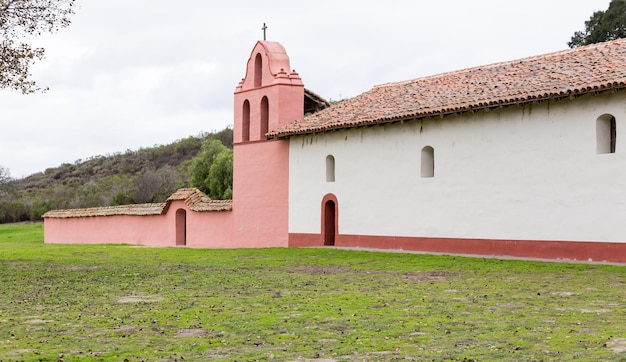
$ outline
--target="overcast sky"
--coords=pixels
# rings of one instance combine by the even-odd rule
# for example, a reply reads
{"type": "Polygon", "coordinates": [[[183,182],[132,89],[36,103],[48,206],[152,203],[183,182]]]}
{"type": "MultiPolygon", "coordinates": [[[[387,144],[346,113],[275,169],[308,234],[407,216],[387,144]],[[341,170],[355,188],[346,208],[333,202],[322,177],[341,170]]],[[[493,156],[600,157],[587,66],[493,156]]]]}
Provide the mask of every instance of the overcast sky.
{"type": "Polygon", "coordinates": [[[262,39],[262,24],[267,23],[267,40],[280,42],[287,50],[292,66],[301,76],[307,88],[328,99],[336,100],[355,96],[380,83],[405,80],[459,69],[565,49],[572,34],[582,28],[594,11],[607,9],[610,0],[549,0],[504,1],[500,0],[376,1],[365,0],[300,2],[275,0],[253,1],[223,1],[189,0],[177,2],[161,0],[78,0],[80,6],[69,27],[52,36],[34,39],[32,43],[46,48],[47,57],[33,68],[34,79],[50,89],[47,93],[27,96],[11,91],[0,91],[0,165],[9,169],[13,177],[20,178],[66,162],[167,143],[205,131],[220,130],[233,123],[233,91],[245,73],[246,62],[256,41],[262,39]]]}

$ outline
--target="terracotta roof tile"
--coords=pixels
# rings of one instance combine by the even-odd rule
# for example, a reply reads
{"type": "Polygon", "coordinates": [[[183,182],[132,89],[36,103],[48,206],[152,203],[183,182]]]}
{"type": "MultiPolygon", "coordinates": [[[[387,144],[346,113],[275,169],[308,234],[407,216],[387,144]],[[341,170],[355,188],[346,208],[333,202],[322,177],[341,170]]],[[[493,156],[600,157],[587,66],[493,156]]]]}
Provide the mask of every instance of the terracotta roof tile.
{"type": "Polygon", "coordinates": [[[336,104],[326,109],[268,133],[268,138],[278,138],[355,127],[372,125],[411,119],[425,118],[541,101],[576,96],[589,93],[626,88],[626,38],[512,61],[471,68],[400,82],[382,84],[356,97],[336,104]]]}
{"type": "Polygon", "coordinates": [[[192,211],[228,211],[232,210],[232,200],[212,200],[205,194],[196,188],[184,188],[178,190],[169,197],[167,201],[182,200],[192,211]]]}
{"type": "Polygon", "coordinates": [[[191,210],[200,212],[209,211],[232,211],[232,200],[209,200],[209,201],[190,206],[191,210]]]}
{"type": "Polygon", "coordinates": [[[184,188],[178,190],[168,198],[165,203],[159,203],[137,204],[103,207],[76,209],[52,210],[47,212],[42,216],[45,218],[69,218],[126,215],[140,216],[159,215],[166,213],[172,201],[184,201],[187,206],[193,211],[201,212],[216,211],[228,211],[232,210],[232,200],[213,200],[196,188],[184,188]]]}
{"type": "Polygon", "coordinates": [[[166,203],[151,203],[147,204],[138,204],[102,207],[76,209],[52,210],[47,212],[42,216],[45,218],[64,218],[87,217],[105,216],[124,215],[144,216],[151,215],[158,215],[162,214],[166,206],[166,203]]]}

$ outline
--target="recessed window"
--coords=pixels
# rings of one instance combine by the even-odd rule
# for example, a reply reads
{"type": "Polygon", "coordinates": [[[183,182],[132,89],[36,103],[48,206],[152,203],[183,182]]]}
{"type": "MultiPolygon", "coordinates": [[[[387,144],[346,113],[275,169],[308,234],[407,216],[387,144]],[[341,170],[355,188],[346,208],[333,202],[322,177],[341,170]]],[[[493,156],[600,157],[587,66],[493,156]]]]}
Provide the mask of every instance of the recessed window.
{"type": "Polygon", "coordinates": [[[268,133],[269,115],[269,106],[268,99],[267,97],[263,97],[261,103],[261,115],[260,134],[260,138],[264,140],[266,134],[268,133]]]}
{"type": "Polygon", "coordinates": [[[421,154],[421,178],[430,178],[434,177],[434,150],[431,146],[427,146],[422,149],[421,154]]]}
{"type": "Polygon", "coordinates": [[[261,86],[262,84],[262,57],[260,53],[259,52],[256,56],[255,60],[254,87],[256,88],[261,86]]]}
{"type": "Polygon", "coordinates": [[[242,141],[245,142],[249,141],[250,135],[250,104],[248,100],[245,100],[243,105],[242,114],[242,130],[241,128],[242,136],[242,141]]]}
{"type": "Polygon", "coordinates": [[[597,151],[598,154],[615,153],[616,149],[616,138],[617,136],[616,121],[615,117],[609,114],[601,115],[597,120],[596,125],[597,151]]]}
{"type": "Polygon", "coordinates": [[[329,154],[326,158],[326,182],[335,182],[335,160],[334,156],[330,155],[329,154]]]}

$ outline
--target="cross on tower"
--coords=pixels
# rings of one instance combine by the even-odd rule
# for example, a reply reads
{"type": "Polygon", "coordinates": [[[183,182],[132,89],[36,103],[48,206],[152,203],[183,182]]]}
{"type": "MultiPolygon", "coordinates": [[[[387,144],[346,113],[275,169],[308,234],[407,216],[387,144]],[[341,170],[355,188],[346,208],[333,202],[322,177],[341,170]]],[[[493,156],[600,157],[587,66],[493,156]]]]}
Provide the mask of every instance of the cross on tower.
{"type": "Polygon", "coordinates": [[[266,23],[263,23],[263,27],[261,28],[263,31],[263,39],[265,42],[266,38],[266,30],[268,27],[267,28],[266,23]]]}

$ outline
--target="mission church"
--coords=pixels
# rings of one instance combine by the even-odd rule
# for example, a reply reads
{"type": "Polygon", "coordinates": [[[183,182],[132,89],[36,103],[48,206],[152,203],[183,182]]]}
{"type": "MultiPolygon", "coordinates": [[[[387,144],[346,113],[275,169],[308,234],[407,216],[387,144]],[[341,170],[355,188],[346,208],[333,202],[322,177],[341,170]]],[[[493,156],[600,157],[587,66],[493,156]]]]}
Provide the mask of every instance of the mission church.
{"type": "Polygon", "coordinates": [[[237,85],[234,94],[234,179],[232,200],[211,200],[197,189],[179,189],[164,203],[50,211],[44,215],[45,243],[124,243],[151,246],[176,246],[234,248],[330,246],[410,250],[428,252],[576,260],[626,262],[626,143],[619,142],[626,127],[626,40],[617,40],[573,49],[376,86],[358,96],[332,105],[306,88],[291,66],[285,49],[277,42],[257,41],[248,60],[244,79],[237,85]]]}

